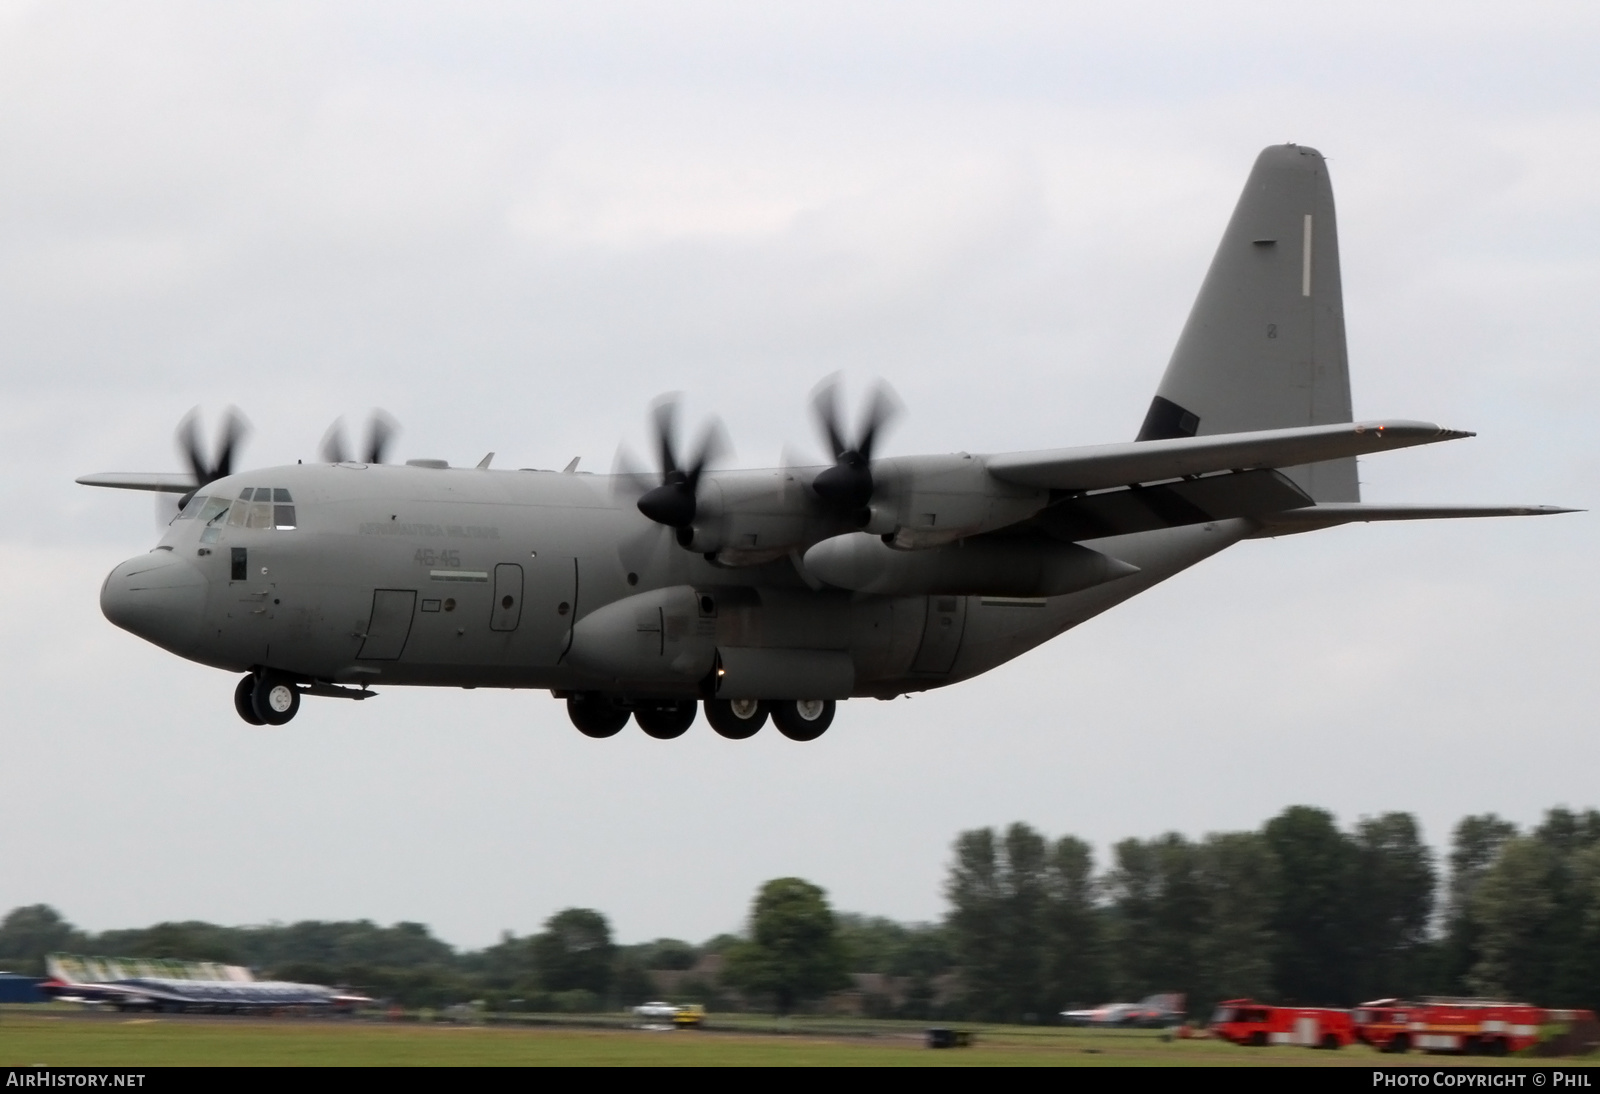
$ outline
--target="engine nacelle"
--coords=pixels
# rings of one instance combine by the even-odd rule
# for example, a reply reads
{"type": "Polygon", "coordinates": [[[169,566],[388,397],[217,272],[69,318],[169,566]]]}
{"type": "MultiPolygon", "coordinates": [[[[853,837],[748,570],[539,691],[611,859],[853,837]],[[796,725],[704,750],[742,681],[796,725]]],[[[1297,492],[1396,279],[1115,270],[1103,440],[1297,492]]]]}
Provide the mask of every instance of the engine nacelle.
{"type": "Polygon", "coordinates": [[[806,570],[821,581],[840,588],[878,595],[982,595],[1012,597],[1046,597],[1078,591],[1139,572],[1138,567],[1077,544],[1018,538],[974,539],[923,550],[900,550],[865,532],[828,538],[809,549],[803,558],[806,570]]]}
{"type": "Polygon", "coordinates": [[[714,607],[689,586],[673,586],[632,596],[601,608],[574,624],[572,641],[565,660],[577,668],[627,685],[695,682],[705,677],[714,669],[716,641],[714,607]]]}
{"type": "Polygon", "coordinates": [[[874,462],[873,471],[880,488],[875,490],[867,532],[893,535],[897,548],[928,549],[1012,525],[1033,516],[1049,503],[1049,490],[1035,487],[1021,487],[990,475],[981,459],[965,453],[942,456],[896,457],[874,462]]]}

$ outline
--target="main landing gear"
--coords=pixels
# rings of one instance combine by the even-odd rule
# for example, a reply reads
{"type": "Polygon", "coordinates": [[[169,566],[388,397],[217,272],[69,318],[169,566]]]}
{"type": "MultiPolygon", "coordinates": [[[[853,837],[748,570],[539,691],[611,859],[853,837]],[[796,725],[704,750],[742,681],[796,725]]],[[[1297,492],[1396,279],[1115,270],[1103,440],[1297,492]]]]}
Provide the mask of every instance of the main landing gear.
{"type": "MultiPolygon", "coordinates": [[[[575,693],[567,698],[568,715],[580,732],[591,738],[609,738],[621,732],[631,715],[646,735],[663,741],[682,736],[695,721],[698,704],[689,699],[626,700],[599,692],[575,693]]],[[[719,736],[737,741],[753,737],[770,718],[781,735],[794,741],[813,741],[829,728],[836,712],[835,700],[790,700],[774,701],[709,699],[704,701],[706,720],[719,736]]]]}
{"type": "Polygon", "coordinates": [[[236,711],[243,720],[250,724],[279,726],[287,723],[297,714],[300,704],[300,693],[292,679],[279,673],[264,672],[248,674],[241,679],[235,690],[234,701],[236,711]]]}

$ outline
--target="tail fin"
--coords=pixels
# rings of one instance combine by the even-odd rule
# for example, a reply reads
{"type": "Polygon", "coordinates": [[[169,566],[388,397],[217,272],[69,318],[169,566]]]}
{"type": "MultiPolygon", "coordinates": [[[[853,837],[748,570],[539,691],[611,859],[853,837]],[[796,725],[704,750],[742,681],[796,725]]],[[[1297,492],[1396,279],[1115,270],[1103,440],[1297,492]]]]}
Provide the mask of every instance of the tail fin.
{"type": "MultiPolygon", "coordinates": [[[[1137,438],[1145,440],[1350,422],[1352,414],[1333,197],[1325,161],[1317,150],[1284,144],[1264,149],[1257,159],[1137,438]]],[[[1354,457],[1286,469],[1285,473],[1318,502],[1351,502],[1360,500],[1354,457]]]]}

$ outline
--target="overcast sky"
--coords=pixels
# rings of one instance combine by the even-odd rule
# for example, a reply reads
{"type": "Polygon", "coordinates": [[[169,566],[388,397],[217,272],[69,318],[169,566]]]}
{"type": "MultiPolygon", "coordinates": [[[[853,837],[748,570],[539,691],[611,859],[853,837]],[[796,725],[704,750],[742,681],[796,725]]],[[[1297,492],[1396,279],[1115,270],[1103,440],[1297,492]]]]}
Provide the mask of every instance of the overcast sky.
{"type": "Polygon", "coordinates": [[[1134,434],[1253,158],[1263,145],[1297,140],[1328,155],[1338,204],[1356,415],[1434,419],[1479,437],[1363,461],[1366,500],[1599,504],[1600,7],[1591,4],[833,4],[0,3],[0,538],[0,641],[8,699],[0,725],[0,910],[44,900],[92,930],[189,917],[236,924],[308,918],[420,919],[456,945],[479,947],[572,904],[603,909],[625,942],[736,929],[762,880],[796,874],[825,886],[837,907],[907,919],[937,918],[950,842],[961,829],[1020,821],[1108,846],[1122,837],[1249,828],[1292,803],[1358,816],[1411,810],[1438,847],[1462,814],[1490,811],[1530,824],[1550,805],[1599,805],[1596,516],[1357,527],[1242,545],[980,679],[908,700],[849,702],[820,742],[722,741],[701,724],[679,741],[582,739],[548,694],[389,689],[364,705],[310,699],[290,727],[248,728],[231,709],[232,677],[182,661],[110,626],[97,609],[103,574],[157,538],[151,497],[74,486],[89,471],[179,469],[171,433],[185,411],[240,406],[254,424],[245,466],[311,457],[328,422],[383,406],[403,423],[397,456],[608,469],[619,440],[641,449],[650,397],[681,389],[690,415],[720,414],[744,465],[815,447],[805,399],[821,376],[842,369],[852,396],[882,376],[907,405],[887,452],[993,451],[1122,440],[1134,434]]]}

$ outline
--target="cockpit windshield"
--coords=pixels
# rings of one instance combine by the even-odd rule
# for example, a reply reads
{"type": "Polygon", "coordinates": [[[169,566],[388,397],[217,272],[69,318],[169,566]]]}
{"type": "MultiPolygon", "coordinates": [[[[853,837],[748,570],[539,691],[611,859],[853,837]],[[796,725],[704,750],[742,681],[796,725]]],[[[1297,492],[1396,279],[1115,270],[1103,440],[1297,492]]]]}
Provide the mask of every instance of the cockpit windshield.
{"type": "Polygon", "coordinates": [[[247,487],[242,490],[237,500],[215,496],[198,496],[191,498],[178,515],[178,519],[196,519],[205,527],[204,540],[214,541],[221,526],[268,530],[292,530],[297,527],[296,508],[289,490],[283,488],[247,487]]]}
{"type": "Polygon", "coordinates": [[[188,501],[179,512],[177,520],[196,519],[203,525],[211,524],[228,510],[230,502],[227,498],[196,496],[188,501]]]}
{"type": "Polygon", "coordinates": [[[230,507],[226,523],[231,527],[244,527],[252,529],[294,529],[296,525],[296,515],[290,492],[285,488],[247,487],[241,493],[237,503],[230,507]]]}

